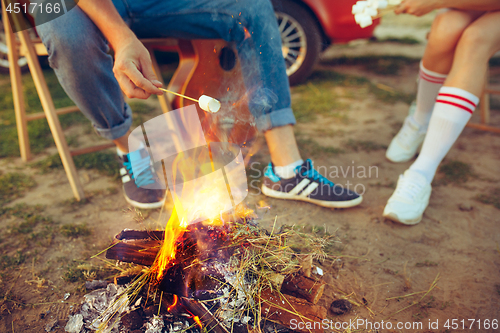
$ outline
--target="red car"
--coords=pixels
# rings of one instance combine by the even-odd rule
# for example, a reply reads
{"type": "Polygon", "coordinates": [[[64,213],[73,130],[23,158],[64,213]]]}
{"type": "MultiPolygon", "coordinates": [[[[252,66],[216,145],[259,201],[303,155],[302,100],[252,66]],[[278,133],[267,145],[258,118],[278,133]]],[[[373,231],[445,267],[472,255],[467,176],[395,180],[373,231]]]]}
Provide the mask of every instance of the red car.
{"type": "Polygon", "coordinates": [[[292,85],[303,81],[310,74],[322,51],[332,43],[345,43],[355,39],[368,38],[372,36],[375,26],[379,24],[380,20],[376,20],[372,26],[362,28],[357,25],[351,12],[353,6],[358,0],[271,0],[277,17],[282,39],[282,48],[287,67],[287,73],[292,85]]]}

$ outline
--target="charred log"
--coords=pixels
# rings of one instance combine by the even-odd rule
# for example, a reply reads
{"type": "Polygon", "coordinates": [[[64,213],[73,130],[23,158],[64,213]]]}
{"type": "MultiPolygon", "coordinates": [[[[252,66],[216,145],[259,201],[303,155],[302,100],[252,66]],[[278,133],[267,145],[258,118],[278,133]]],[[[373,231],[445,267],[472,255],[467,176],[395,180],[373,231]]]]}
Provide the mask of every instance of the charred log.
{"type": "Polygon", "coordinates": [[[325,282],[321,280],[317,280],[309,277],[298,275],[289,275],[283,283],[281,290],[284,293],[296,297],[305,299],[313,304],[317,304],[323,294],[325,287],[325,282]]]}
{"type": "Polygon", "coordinates": [[[268,289],[266,289],[261,292],[261,312],[262,318],[279,324],[292,329],[291,324],[294,323],[302,323],[304,324],[299,326],[305,329],[300,329],[297,327],[293,327],[293,330],[301,332],[313,332],[322,333],[323,329],[321,325],[322,320],[326,318],[327,312],[326,308],[313,304],[302,299],[287,295],[280,294],[279,292],[273,292],[268,289]]]}

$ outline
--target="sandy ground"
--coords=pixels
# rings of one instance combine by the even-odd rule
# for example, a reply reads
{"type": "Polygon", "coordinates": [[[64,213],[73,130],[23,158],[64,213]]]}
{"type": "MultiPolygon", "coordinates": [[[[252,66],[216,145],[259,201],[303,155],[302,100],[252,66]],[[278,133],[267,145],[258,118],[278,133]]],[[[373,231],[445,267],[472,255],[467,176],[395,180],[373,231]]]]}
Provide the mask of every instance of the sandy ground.
{"type": "MultiPolygon", "coordinates": [[[[333,299],[346,298],[356,304],[351,312],[342,316],[329,315],[329,319],[341,323],[364,318],[376,326],[371,332],[457,332],[462,329],[446,329],[445,322],[456,319],[461,328],[463,319],[467,329],[474,318],[476,323],[466,332],[493,332],[498,330],[484,328],[485,321],[500,320],[500,211],[493,206],[477,202],[474,197],[499,187],[500,136],[466,128],[445,161],[458,160],[471,165],[474,175],[468,181],[457,184],[435,184],[429,206],[421,223],[410,227],[384,220],[381,215],[385,204],[392,192],[397,178],[411,163],[393,164],[384,159],[385,149],[407,114],[408,104],[401,102],[384,104],[365,91],[354,91],[359,97],[349,99],[349,109],[344,112],[348,121],[339,121],[338,117],[318,116],[316,120],[297,125],[296,129],[302,138],[313,140],[322,147],[344,147],[348,139],[374,142],[377,147],[356,151],[347,148],[342,154],[318,154],[314,159],[316,166],[327,168],[330,179],[339,184],[349,183],[364,194],[364,201],[359,207],[342,210],[327,209],[304,203],[270,199],[253,192],[247,199],[248,206],[253,207],[262,200],[272,208],[260,223],[270,228],[275,216],[278,224],[312,225],[322,227],[339,240],[336,244],[337,260],[319,263],[325,270],[325,279],[328,285],[321,303],[328,308],[333,299]],[[379,328],[382,321],[392,323],[392,329],[379,328]],[[437,286],[431,290],[432,281],[437,281],[437,286]]],[[[28,260],[0,277],[3,298],[0,325],[0,332],[44,332],[45,325],[54,318],[59,320],[56,332],[62,332],[68,315],[82,299],[81,282],[71,282],[61,279],[72,264],[87,265],[88,278],[92,278],[93,268],[104,265],[101,260],[89,258],[107,247],[114,235],[125,228],[144,229],[164,226],[166,219],[159,211],[138,212],[128,207],[122,195],[119,183],[94,171],[79,171],[86,192],[91,195],[87,204],[76,204],[68,201],[72,196],[63,171],[54,171],[40,176],[37,169],[27,167],[18,159],[0,159],[0,169],[4,172],[21,171],[34,177],[38,185],[23,197],[9,203],[9,208],[20,203],[45,205],[44,216],[50,216],[56,225],[85,223],[93,232],[89,237],[66,238],[58,234],[52,237],[50,244],[37,246],[18,242],[17,250],[36,251],[28,260]],[[63,300],[65,292],[71,294],[67,301],[63,300]]],[[[347,74],[366,76],[371,81],[409,93],[414,93],[418,65],[407,65],[397,76],[379,76],[367,73],[359,66],[339,66],[334,70],[347,74]]],[[[16,219],[1,219],[0,226],[4,232],[3,238],[8,237],[7,230],[16,219]]],[[[267,152],[264,146],[252,161],[267,161],[267,152]]],[[[492,111],[492,123],[500,127],[500,111],[492,111]]],[[[352,88],[337,87],[336,93],[341,94],[352,88]]],[[[16,251],[14,247],[2,254],[12,255],[16,251]]],[[[172,209],[172,202],[167,202],[166,211],[172,209]]],[[[364,325],[357,327],[360,331],[368,331],[364,325]]],[[[311,152],[302,151],[308,158],[311,152]]]]}

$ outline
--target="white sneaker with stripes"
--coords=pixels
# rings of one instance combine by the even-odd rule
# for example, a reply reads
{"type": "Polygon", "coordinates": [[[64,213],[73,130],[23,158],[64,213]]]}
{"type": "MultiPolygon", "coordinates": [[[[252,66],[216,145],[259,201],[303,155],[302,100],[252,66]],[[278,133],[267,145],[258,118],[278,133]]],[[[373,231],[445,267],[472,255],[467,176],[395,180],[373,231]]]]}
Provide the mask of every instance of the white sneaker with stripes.
{"type": "Polygon", "coordinates": [[[300,166],[296,167],[296,176],[290,179],[282,179],[275,174],[272,163],[270,163],[266,169],[263,181],[262,190],[263,194],[274,198],[305,201],[316,204],[320,206],[331,208],[349,208],[360,204],[363,200],[362,196],[353,191],[346,189],[339,185],[337,185],[325,178],[314,169],[312,161],[308,159],[300,166]]]}
{"type": "Polygon", "coordinates": [[[122,164],[120,171],[120,175],[122,180],[125,199],[131,205],[137,208],[146,209],[152,209],[161,207],[165,203],[166,190],[160,188],[163,187],[154,173],[150,164],[150,156],[144,148],[119,157],[122,164]],[[132,169],[132,160],[134,167],[132,169]]]}

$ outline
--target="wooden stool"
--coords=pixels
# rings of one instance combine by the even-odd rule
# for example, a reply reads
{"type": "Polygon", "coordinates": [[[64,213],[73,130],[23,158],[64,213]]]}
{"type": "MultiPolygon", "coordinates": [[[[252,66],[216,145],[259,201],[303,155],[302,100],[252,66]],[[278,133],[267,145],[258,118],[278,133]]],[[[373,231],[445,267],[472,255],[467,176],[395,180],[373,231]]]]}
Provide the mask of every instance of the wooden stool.
{"type": "Polygon", "coordinates": [[[500,133],[500,128],[489,125],[490,117],[490,106],[489,95],[492,94],[500,95],[500,89],[494,89],[490,87],[489,80],[489,73],[487,73],[486,78],[485,86],[482,94],[480,97],[479,110],[480,108],[480,123],[474,123],[470,122],[466,125],[469,127],[485,131],[488,131],[496,133],[500,133]]]}
{"type": "MultiPolygon", "coordinates": [[[[74,106],[56,109],[45,79],[38,59],[38,55],[47,55],[47,51],[39,39],[31,39],[27,30],[23,30],[17,33],[20,41],[20,50],[5,10],[5,5],[2,0],[2,14],[7,46],[10,75],[15,111],[21,158],[25,162],[30,160],[31,156],[27,126],[28,121],[44,118],[44,116],[47,120],[63,165],[74,195],[77,200],[85,199],[85,195],[74,164],[73,156],[89,153],[115,146],[112,142],[70,151],[57,115],[78,111],[78,107],[74,106]],[[20,55],[25,56],[44,112],[26,115],[23,91],[21,72],[18,61],[20,55]]],[[[172,39],[147,39],[142,41],[151,53],[155,73],[159,80],[163,83],[160,70],[153,51],[158,45],[163,49],[175,49],[178,40],[172,39]]],[[[170,101],[163,95],[158,97],[163,113],[171,110],[170,101]]]]}

